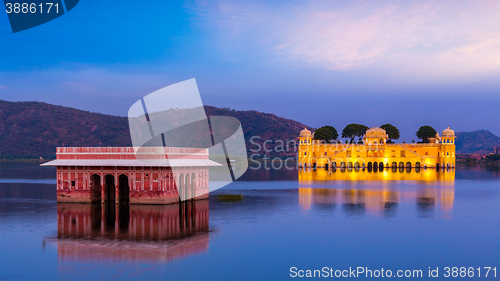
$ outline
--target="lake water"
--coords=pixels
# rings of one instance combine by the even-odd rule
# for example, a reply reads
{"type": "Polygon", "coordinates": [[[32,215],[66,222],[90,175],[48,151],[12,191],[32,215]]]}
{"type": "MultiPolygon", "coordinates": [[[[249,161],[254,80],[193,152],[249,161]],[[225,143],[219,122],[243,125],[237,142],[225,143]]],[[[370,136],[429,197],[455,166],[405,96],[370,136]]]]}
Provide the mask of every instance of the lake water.
{"type": "MultiPolygon", "coordinates": [[[[500,273],[491,269],[486,279],[487,266],[500,270],[500,176],[499,170],[480,168],[459,168],[450,171],[420,170],[394,170],[375,171],[349,170],[285,171],[249,170],[241,179],[218,191],[208,200],[162,206],[55,204],[55,168],[39,167],[37,163],[0,163],[0,279],[125,279],[198,280],[202,279],[249,280],[298,279],[290,277],[300,270],[321,270],[325,267],[340,271],[360,267],[370,270],[391,270],[393,277],[400,270],[423,270],[422,280],[428,279],[428,271],[438,269],[438,280],[445,280],[446,267],[454,267],[472,269],[473,277],[463,278],[469,280],[498,280],[500,273]],[[241,202],[218,202],[216,194],[237,193],[245,196],[241,202]]],[[[357,279],[367,279],[361,273],[357,279]]]]}

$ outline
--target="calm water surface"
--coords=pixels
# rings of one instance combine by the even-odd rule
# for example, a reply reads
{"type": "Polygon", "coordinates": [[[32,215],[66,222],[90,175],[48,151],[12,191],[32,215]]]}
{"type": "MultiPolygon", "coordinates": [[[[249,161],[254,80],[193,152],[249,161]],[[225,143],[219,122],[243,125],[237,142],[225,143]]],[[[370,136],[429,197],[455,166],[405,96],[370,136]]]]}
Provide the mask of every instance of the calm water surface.
{"type": "MultiPolygon", "coordinates": [[[[245,196],[242,202],[228,203],[218,202],[216,196],[190,204],[158,206],[55,204],[55,169],[39,167],[36,163],[12,163],[0,163],[0,279],[107,279],[111,278],[179,280],[222,279],[290,279],[290,268],[307,269],[363,267],[374,269],[406,270],[421,269],[426,277],[429,268],[440,268],[440,279],[444,279],[444,267],[500,267],[500,171],[481,168],[460,168],[455,171],[357,171],[248,171],[242,179],[214,193],[239,193],[245,196]]],[[[469,280],[500,279],[500,271],[495,278],[465,278],[469,280]]]]}

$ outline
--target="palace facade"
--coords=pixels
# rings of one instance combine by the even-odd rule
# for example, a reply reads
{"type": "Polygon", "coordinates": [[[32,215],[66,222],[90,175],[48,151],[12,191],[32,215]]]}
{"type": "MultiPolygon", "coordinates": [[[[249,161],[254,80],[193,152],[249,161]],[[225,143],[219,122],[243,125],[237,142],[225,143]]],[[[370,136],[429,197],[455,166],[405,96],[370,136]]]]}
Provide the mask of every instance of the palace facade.
{"type": "Polygon", "coordinates": [[[299,141],[299,153],[298,157],[299,167],[346,168],[364,168],[373,169],[383,167],[381,168],[425,168],[429,167],[446,168],[455,168],[455,133],[449,127],[442,132],[441,137],[437,132],[435,137],[430,139],[430,143],[413,143],[409,144],[401,143],[388,143],[389,138],[385,130],[378,127],[373,127],[368,129],[362,139],[362,143],[355,144],[329,143],[322,141],[314,140],[314,134],[306,128],[300,132],[299,141]]]}

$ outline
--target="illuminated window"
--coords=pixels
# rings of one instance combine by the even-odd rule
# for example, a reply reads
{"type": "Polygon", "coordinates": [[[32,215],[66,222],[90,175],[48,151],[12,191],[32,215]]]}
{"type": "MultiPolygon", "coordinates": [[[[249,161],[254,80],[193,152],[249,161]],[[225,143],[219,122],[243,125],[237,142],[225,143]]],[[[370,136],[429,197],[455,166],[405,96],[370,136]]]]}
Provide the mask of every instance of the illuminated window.
{"type": "Polygon", "coordinates": [[[391,157],[396,157],[396,151],[394,150],[392,150],[391,157]]]}
{"type": "Polygon", "coordinates": [[[449,152],[447,152],[447,156],[449,156],[449,152]]]}
{"type": "Polygon", "coordinates": [[[400,152],[400,157],[405,157],[405,152],[406,151],[402,150],[400,152]]]}
{"type": "Polygon", "coordinates": [[[351,151],[347,151],[346,153],[346,157],[351,157],[351,151]]]}
{"type": "Polygon", "coordinates": [[[324,155],[327,155],[327,152],[324,152],[324,155]]]}
{"type": "Polygon", "coordinates": [[[428,155],[428,151],[425,151],[425,155],[428,155]]]}

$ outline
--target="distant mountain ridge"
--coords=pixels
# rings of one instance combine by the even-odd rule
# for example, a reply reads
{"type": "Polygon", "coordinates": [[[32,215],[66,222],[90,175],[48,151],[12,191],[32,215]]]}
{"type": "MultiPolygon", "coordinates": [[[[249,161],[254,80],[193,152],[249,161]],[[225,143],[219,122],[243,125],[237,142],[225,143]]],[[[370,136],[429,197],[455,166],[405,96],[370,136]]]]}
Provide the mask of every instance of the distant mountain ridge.
{"type": "Polygon", "coordinates": [[[457,153],[491,153],[494,147],[500,147],[500,138],[487,130],[476,130],[478,131],[466,132],[456,132],[456,149],[457,153]]]}
{"type": "MultiPolygon", "coordinates": [[[[14,159],[23,158],[27,159],[50,158],[55,158],[55,147],[63,146],[132,146],[129,134],[128,119],[123,117],[90,112],[67,107],[53,105],[42,102],[11,102],[0,100],[0,159],[14,159]]],[[[267,143],[268,151],[280,145],[275,140],[282,140],[286,146],[286,140],[296,140],[300,131],[306,127],[313,132],[314,128],[293,120],[280,117],[274,114],[255,111],[238,111],[233,109],[205,106],[205,110],[208,116],[231,116],[237,118],[242,124],[247,146],[248,154],[254,153],[271,157],[295,156],[296,153],[291,146],[289,151],[275,151],[267,152],[263,150],[263,142],[272,139],[273,143],[267,143]],[[251,141],[252,136],[259,136],[251,141]]],[[[458,153],[490,153],[494,147],[500,146],[500,138],[485,129],[472,132],[457,132],[456,144],[458,153]]]]}
{"type": "MultiPolygon", "coordinates": [[[[131,140],[129,135],[128,118],[85,111],[67,107],[53,105],[42,102],[12,102],[0,100],[0,159],[10,159],[23,158],[27,159],[50,158],[55,158],[55,148],[61,146],[131,146],[131,140]]],[[[251,148],[255,151],[258,147],[250,142],[251,136],[260,136],[251,142],[262,145],[265,140],[295,140],[299,132],[306,127],[313,131],[314,129],[296,121],[280,117],[270,113],[263,113],[256,111],[238,111],[227,108],[219,108],[211,106],[205,106],[206,116],[230,116],[235,117],[241,122],[249,153],[251,148]]],[[[272,156],[295,155],[294,150],[287,153],[275,152],[267,153],[272,156]]],[[[262,150],[257,152],[262,155],[266,153],[262,150]]],[[[268,148],[273,148],[275,144],[269,144],[268,148]]]]}

